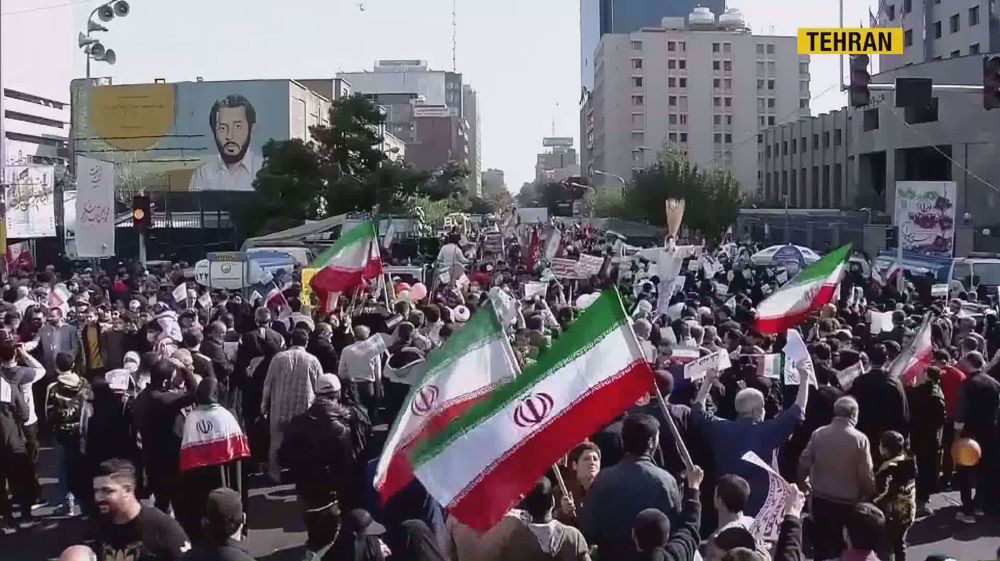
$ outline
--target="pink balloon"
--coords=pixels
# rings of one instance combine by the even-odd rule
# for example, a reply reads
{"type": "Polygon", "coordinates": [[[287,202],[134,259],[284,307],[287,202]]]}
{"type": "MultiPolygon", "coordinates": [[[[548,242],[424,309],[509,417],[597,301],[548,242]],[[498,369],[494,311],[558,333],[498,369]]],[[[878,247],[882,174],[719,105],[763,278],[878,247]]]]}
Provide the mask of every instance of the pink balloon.
{"type": "Polygon", "coordinates": [[[411,286],[407,283],[403,282],[401,282],[396,285],[396,291],[398,292],[407,291],[411,290],[411,286]]]}
{"type": "Polygon", "coordinates": [[[425,298],[428,294],[428,290],[426,286],[422,283],[417,283],[412,286],[411,290],[411,294],[415,300],[421,300],[425,298]]]}

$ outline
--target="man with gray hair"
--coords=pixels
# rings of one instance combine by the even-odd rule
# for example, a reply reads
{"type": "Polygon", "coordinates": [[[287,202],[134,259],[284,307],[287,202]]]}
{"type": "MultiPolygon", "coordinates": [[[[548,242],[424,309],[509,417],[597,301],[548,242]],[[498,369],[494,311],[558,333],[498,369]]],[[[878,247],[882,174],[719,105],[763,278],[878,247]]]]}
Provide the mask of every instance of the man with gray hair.
{"type": "Polygon", "coordinates": [[[381,383],[382,375],[382,354],[397,340],[397,332],[390,336],[385,334],[378,334],[371,336],[370,329],[366,326],[355,326],[353,332],[355,342],[342,350],[338,367],[338,375],[345,384],[353,384],[357,390],[361,403],[374,424],[377,411],[377,389],[381,383]]]}
{"type": "Polygon", "coordinates": [[[815,558],[824,559],[839,557],[844,547],[843,528],[853,506],[870,498],[875,493],[875,484],[869,439],[855,427],[859,412],[859,405],[855,398],[846,395],[834,402],[834,417],[831,423],[815,431],[801,456],[799,467],[800,487],[812,490],[812,512],[813,518],[815,558]]]}
{"type": "Polygon", "coordinates": [[[720,376],[716,370],[709,371],[703,381],[692,408],[692,415],[695,425],[707,438],[716,459],[717,473],[738,475],[747,480],[753,491],[744,512],[748,516],[756,516],[764,502],[769,482],[767,472],[742,459],[745,453],[752,452],[766,462],[770,462],[778,447],[785,443],[794,430],[804,419],[808,396],[807,372],[800,365],[796,365],[803,382],[799,387],[795,403],[772,419],[765,421],[765,402],[763,394],[759,390],[752,388],[741,389],[735,397],[736,420],[723,419],[708,411],[706,407],[706,401],[710,390],[720,376]]]}
{"type": "Polygon", "coordinates": [[[63,551],[57,561],[98,561],[96,553],[89,547],[85,545],[73,545],[63,551]]]}

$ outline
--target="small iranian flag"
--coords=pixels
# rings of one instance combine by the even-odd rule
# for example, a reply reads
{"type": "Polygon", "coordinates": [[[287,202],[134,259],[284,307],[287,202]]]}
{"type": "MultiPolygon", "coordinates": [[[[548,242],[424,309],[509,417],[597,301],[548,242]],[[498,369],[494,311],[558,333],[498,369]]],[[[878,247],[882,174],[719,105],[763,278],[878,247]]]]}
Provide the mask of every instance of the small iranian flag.
{"type": "Polygon", "coordinates": [[[492,304],[488,303],[477,311],[466,325],[449,338],[443,347],[431,353],[422,367],[424,371],[419,381],[413,385],[389,433],[376,469],[374,484],[384,501],[405,487],[414,478],[408,455],[416,445],[444,428],[500,385],[512,379],[517,372],[516,359],[492,304]]]}
{"type": "Polygon", "coordinates": [[[199,467],[220,465],[238,459],[249,457],[250,451],[247,438],[233,415],[221,405],[215,404],[209,406],[196,408],[185,417],[180,455],[180,473],[199,467]]]}
{"type": "Polygon", "coordinates": [[[832,300],[843,273],[845,263],[850,254],[852,244],[848,244],[828,254],[811,266],[803,270],[777,292],[761,302],[757,309],[757,328],[761,333],[770,334],[780,333],[796,325],[832,300]]]}
{"type": "Polygon", "coordinates": [[[342,234],[335,244],[319,255],[309,267],[320,269],[312,278],[311,285],[317,292],[325,294],[347,292],[355,289],[365,281],[376,277],[382,273],[382,266],[374,223],[367,221],[342,234]]]}
{"type": "Polygon", "coordinates": [[[930,315],[924,321],[908,347],[898,356],[889,369],[890,376],[901,380],[904,387],[911,387],[920,383],[927,368],[933,361],[933,347],[931,335],[931,326],[930,315]]]}
{"type": "Polygon", "coordinates": [[[783,353],[774,353],[772,354],[764,354],[759,356],[757,364],[757,376],[772,379],[779,379],[783,369],[783,353]]]}
{"type": "Polygon", "coordinates": [[[603,293],[549,350],[512,382],[497,389],[486,399],[415,449],[411,457],[415,475],[433,497],[461,522],[479,531],[485,531],[494,526],[526,490],[571,448],[610,422],[649,391],[653,382],[651,369],[629,324],[618,293],[612,290],[603,293]]]}

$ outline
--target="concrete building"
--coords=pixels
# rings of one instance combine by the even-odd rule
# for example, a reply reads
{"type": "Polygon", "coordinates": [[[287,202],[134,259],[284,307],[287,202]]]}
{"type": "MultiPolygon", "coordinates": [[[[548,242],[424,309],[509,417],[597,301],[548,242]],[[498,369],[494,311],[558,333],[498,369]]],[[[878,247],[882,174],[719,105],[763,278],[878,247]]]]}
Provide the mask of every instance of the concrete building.
{"type": "Polygon", "coordinates": [[[375,104],[383,107],[386,112],[386,130],[407,145],[408,161],[421,169],[432,170],[451,160],[458,161],[472,170],[475,164],[470,157],[480,158],[479,148],[469,144],[479,140],[479,111],[478,98],[472,89],[464,90],[461,73],[431,70],[424,60],[377,60],[372,71],[338,73],[337,78],[347,83],[352,91],[363,95],[375,104]],[[450,130],[454,136],[447,141],[439,137],[445,129],[450,130]],[[447,125],[439,121],[446,116],[456,121],[447,125]],[[467,98],[473,106],[467,112],[464,106],[467,98]],[[431,162],[441,162],[429,168],[431,162]],[[423,137],[417,129],[422,129],[423,137]]]}
{"type": "Polygon", "coordinates": [[[68,156],[68,140],[70,128],[70,104],[65,101],[59,101],[13,89],[3,88],[2,95],[3,126],[3,150],[4,164],[12,165],[65,163],[68,156]]]}
{"type": "Polygon", "coordinates": [[[687,18],[664,18],[660,26],[626,34],[605,34],[596,55],[595,87],[581,107],[581,145],[583,173],[605,186],[615,175],[626,179],[653,162],[664,145],[676,146],[702,169],[722,168],[730,170],[746,192],[752,192],[757,184],[757,136],[764,128],[809,115],[809,56],[798,55],[795,37],[752,35],[738,12],[732,9],[719,17],[700,7],[687,18]]]}
{"type": "Polygon", "coordinates": [[[469,190],[477,196],[481,196],[483,192],[481,177],[482,166],[481,161],[482,156],[481,141],[481,117],[479,110],[478,94],[471,86],[466,84],[463,88],[463,115],[468,128],[469,153],[468,164],[470,173],[469,178],[469,190]]]}
{"type": "Polygon", "coordinates": [[[885,0],[885,7],[880,17],[880,24],[884,27],[902,27],[904,35],[904,54],[879,56],[879,71],[883,72],[930,61],[1000,51],[1000,10],[996,6],[995,0],[933,0],[885,0]]]}
{"type": "Polygon", "coordinates": [[[577,153],[573,146],[573,137],[547,137],[542,139],[545,150],[537,155],[535,170],[536,174],[535,180],[539,183],[555,181],[562,181],[570,177],[580,175],[580,168],[577,157],[577,153]]]}
{"type": "Polygon", "coordinates": [[[581,72],[581,80],[582,88],[589,92],[594,90],[594,63],[596,50],[602,37],[607,34],[621,34],[634,32],[644,27],[655,27],[659,25],[663,17],[685,17],[695,6],[704,6],[716,13],[722,13],[725,8],[725,0],[580,0],[581,72]]]}
{"type": "MultiPolygon", "coordinates": [[[[932,105],[921,110],[894,107],[894,93],[873,91],[869,107],[844,109],[765,130],[758,148],[761,165],[757,192],[763,204],[757,206],[782,207],[787,193],[789,207],[807,209],[872,209],[873,214],[891,219],[896,181],[948,180],[957,182],[957,216],[962,218],[957,228],[957,250],[1000,251],[1000,147],[1000,111],[984,111],[979,94],[935,92],[932,105]]],[[[874,83],[893,83],[896,77],[931,77],[935,83],[975,83],[981,79],[982,58],[977,54],[905,66],[872,77],[874,83]]],[[[831,236],[824,231],[841,228],[826,218],[806,227],[790,229],[789,236],[796,243],[808,245],[818,237],[831,236]]],[[[784,218],[780,214],[754,222],[757,228],[770,221],[771,235],[784,236],[784,218]]]]}
{"type": "Polygon", "coordinates": [[[502,170],[490,168],[482,172],[482,181],[483,195],[486,196],[497,194],[507,189],[505,181],[504,173],[502,170]]]}

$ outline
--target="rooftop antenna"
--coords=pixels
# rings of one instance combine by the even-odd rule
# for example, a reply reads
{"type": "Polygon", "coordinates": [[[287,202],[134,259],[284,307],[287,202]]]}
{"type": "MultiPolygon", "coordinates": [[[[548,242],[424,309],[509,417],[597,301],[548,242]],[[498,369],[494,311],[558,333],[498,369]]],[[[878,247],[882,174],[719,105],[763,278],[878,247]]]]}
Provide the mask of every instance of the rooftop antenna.
{"type": "Polygon", "coordinates": [[[556,135],[556,114],[558,114],[559,107],[559,103],[557,102],[556,101],[555,108],[555,112],[552,116],[551,123],[552,132],[552,136],[555,137],[556,135]]]}
{"type": "Polygon", "coordinates": [[[456,12],[457,11],[456,4],[456,0],[452,0],[452,50],[453,68],[453,72],[457,72],[457,38],[456,31],[457,27],[456,12]]]}

